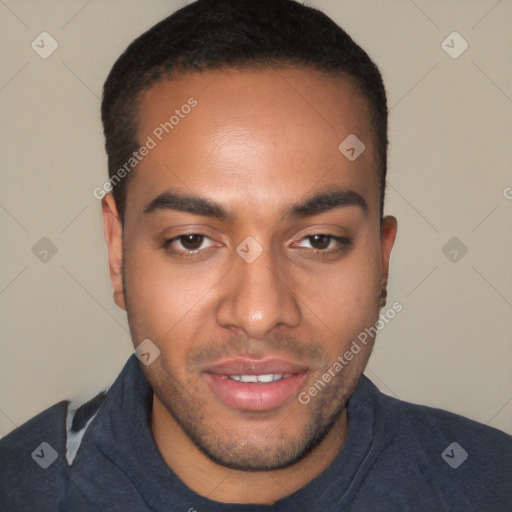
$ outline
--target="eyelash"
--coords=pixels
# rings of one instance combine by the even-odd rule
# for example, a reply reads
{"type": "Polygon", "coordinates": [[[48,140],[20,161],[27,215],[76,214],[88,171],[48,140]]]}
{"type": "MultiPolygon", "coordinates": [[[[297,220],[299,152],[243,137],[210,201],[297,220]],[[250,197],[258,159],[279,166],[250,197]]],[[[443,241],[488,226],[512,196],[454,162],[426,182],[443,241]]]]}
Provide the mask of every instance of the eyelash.
{"type": "MultiPolygon", "coordinates": [[[[331,256],[345,251],[349,249],[353,246],[352,240],[347,237],[333,235],[326,233],[312,233],[314,234],[307,235],[300,239],[301,242],[306,239],[316,236],[323,236],[329,238],[329,246],[333,239],[341,246],[335,249],[319,249],[298,247],[297,250],[301,252],[307,252],[312,253],[319,258],[331,256]]],[[[191,250],[182,250],[174,248],[172,243],[188,236],[198,236],[211,241],[211,237],[204,233],[198,232],[194,232],[192,233],[185,233],[169,239],[164,240],[162,247],[175,256],[187,258],[187,257],[192,258],[196,256],[202,251],[209,249],[210,248],[191,250]]]]}
{"type": "Polygon", "coordinates": [[[204,233],[198,232],[191,233],[187,233],[179,235],[170,239],[164,240],[162,247],[174,255],[181,257],[193,257],[197,255],[200,251],[206,249],[188,250],[179,250],[172,246],[173,242],[177,241],[185,237],[190,236],[197,236],[202,237],[205,239],[212,240],[212,238],[204,233]]]}
{"type": "Polygon", "coordinates": [[[306,251],[314,254],[315,256],[320,258],[332,256],[341,253],[350,249],[353,245],[352,240],[347,237],[339,236],[334,235],[326,233],[316,233],[307,235],[300,240],[301,241],[316,236],[323,236],[329,238],[329,245],[333,240],[338,243],[339,247],[332,249],[297,248],[299,251],[304,252],[306,251]]]}

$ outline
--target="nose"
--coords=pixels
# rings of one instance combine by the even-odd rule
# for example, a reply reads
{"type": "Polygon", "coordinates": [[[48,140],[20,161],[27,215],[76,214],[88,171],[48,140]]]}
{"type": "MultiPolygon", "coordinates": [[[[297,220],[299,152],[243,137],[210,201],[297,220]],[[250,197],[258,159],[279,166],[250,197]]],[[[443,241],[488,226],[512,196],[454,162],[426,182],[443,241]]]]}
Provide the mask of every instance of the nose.
{"type": "Polygon", "coordinates": [[[236,254],[232,271],[228,273],[226,286],[217,308],[217,323],[222,327],[238,331],[253,339],[263,339],[274,328],[279,325],[294,327],[300,323],[301,313],[298,303],[292,289],[292,283],[286,281],[285,273],[281,272],[277,263],[269,251],[264,250],[256,260],[249,263],[236,254]]]}

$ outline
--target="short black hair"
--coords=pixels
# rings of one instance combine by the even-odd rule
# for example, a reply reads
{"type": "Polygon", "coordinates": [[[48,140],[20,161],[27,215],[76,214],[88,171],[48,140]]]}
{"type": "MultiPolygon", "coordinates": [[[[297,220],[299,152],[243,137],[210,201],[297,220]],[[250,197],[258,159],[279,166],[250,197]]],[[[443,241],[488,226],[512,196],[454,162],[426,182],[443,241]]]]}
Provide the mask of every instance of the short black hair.
{"type": "Polygon", "coordinates": [[[274,67],[291,66],[309,68],[351,79],[369,103],[372,123],[376,141],[380,187],[380,214],[382,219],[387,169],[387,107],[385,87],[379,70],[364,50],[353,41],[349,35],[324,13],[291,0],[197,0],[170,15],[133,41],[115,63],[104,85],[101,109],[110,181],[119,214],[123,219],[126,203],[126,189],[129,178],[119,179],[118,171],[141,145],[137,139],[137,117],[141,96],[156,82],[163,79],[170,80],[179,72],[215,70],[226,68],[274,67]]]}

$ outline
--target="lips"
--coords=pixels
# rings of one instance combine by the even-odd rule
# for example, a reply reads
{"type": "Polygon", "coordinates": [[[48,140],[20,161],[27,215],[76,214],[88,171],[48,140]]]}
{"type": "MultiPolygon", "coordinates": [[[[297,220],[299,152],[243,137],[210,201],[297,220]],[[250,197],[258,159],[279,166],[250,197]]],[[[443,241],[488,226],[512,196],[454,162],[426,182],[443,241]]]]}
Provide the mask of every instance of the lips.
{"type": "Polygon", "coordinates": [[[230,407],[241,410],[254,411],[267,411],[281,406],[299,391],[307,376],[307,368],[302,365],[278,359],[259,360],[239,358],[218,363],[207,369],[203,374],[209,387],[220,400],[230,407]]]}

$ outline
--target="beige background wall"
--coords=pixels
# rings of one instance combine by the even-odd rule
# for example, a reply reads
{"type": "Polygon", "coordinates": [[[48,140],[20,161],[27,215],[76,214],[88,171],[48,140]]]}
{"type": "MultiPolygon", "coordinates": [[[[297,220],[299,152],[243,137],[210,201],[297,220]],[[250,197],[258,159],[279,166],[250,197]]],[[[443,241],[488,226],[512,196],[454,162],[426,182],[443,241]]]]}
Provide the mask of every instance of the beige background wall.
{"type": "MultiPolygon", "coordinates": [[[[389,305],[398,300],[404,308],[380,333],[367,373],[384,392],[408,400],[450,410],[512,433],[512,66],[512,2],[508,0],[373,0],[318,0],[309,3],[329,13],[368,51],[382,69],[389,94],[391,143],[387,211],[399,218],[399,233],[392,260],[389,305]],[[455,30],[470,44],[465,52],[453,59],[441,44],[455,30]],[[455,246],[442,247],[455,236],[455,246]],[[462,244],[468,249],[462,257],[462,244]]],[[[112,302],[100,216],[100,204],[92,192],[105,181],[106,167],[99,113],[101,87],[113,62],[131,40],[184,2],[158,0],[0,1],[0,24],[2,32],[0,89],[2,177],[0,204],[2,259],[0,278],[0,436],[46,407],[64,398],[86,399],[112,382],[132,350],[124,314],[112,302]],[[51,41],[36,39],[45,30],[58,42],[58,49],[45,60],[30,47],[34,38],[41,52],[51,50],[51,41]]],[[[445,44],[454,56],[463,48],[463,41],[452,35],[445,44]]]]}

